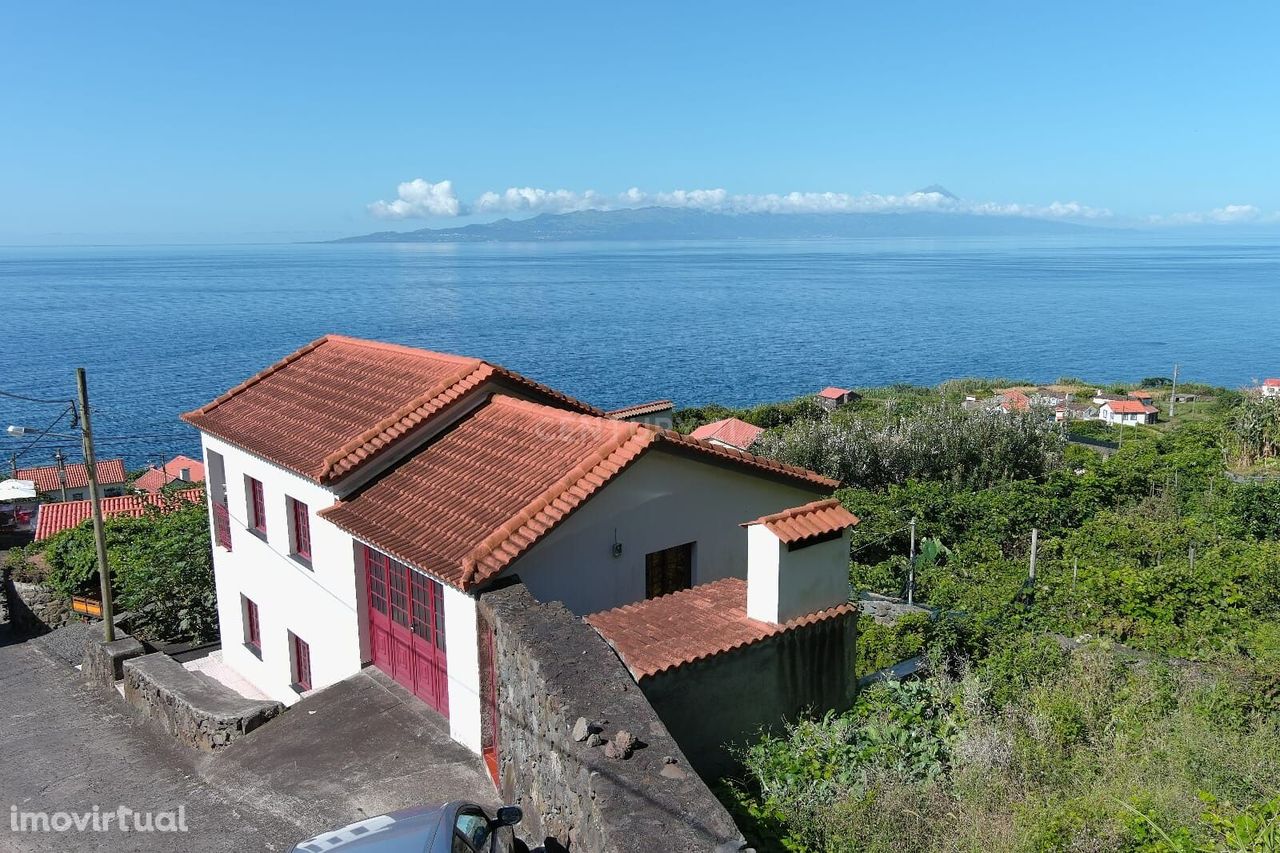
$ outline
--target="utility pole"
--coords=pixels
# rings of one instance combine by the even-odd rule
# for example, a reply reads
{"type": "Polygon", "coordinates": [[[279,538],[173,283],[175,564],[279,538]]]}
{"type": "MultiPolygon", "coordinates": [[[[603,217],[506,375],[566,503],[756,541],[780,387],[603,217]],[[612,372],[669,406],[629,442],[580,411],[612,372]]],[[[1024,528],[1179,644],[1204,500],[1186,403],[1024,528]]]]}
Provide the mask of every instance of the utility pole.
{"type": "Polygon", "coordinates": [[[1171,423],[1174,418],[1176,392],[1178,371],[1178,366],[1176,363],[1173,368],[1173,372],[1169,408],[1169,416],[1171,423]]]}
{"type": "Polygon", "coordinates": [[[1189,571],[1194,571],[1195,565],[1195,549],[1194,545],[1189,547],[1189,571]]]}
{"type": "Polygon", "coordinates": [[[10,456],[11,475],[13,479],[17,479],[18,468],[17,467],[17,454],[15,453],[10,456]]]}
{"type": "Polygon", "coordinates": [[[1031,586],[1034,587],[1036,579],[1036,563],[1038,543],[1038,529],[1033,528],[1031,534],[1031,546],[1029,572],[1029,581],[1031,586]]]}
{"type": "Polygon", "coordinates": [[[103,518],[91,424],[86,375],[84,368],[77,368],[76,374],[78,390],[83,449],[92,506],[93,525],[98,567],[100,575],[104,637],[107,642],[112,642],[115,638],[113,609],[109,567],[107,557],[103,518]]]}
{"type": "Polygon", "coordinates": [[[58,476],[61,494],[60,499],[65,502],[67,499],[66,486],[67,488],[67,479],[65,463],[65,458],[61,448],[56,448],[54,454],[58,472],[58,476]]]}
{"type": "Polygon", "coordinates": [[[908,605],[913,605],[914,589],[914,569],[916,550],[916,517],[913,516],[909,524],[910,531],[909,574],[907,594],[907,601],[908,605]]]}

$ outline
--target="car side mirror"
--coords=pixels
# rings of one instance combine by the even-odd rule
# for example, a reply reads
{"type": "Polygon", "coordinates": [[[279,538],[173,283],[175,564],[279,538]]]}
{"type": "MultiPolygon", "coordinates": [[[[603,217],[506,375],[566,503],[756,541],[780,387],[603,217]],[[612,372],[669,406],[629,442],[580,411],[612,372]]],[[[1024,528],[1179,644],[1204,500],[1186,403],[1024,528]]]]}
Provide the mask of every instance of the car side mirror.
{"type": "Polygon", "coordinates": [[[495,826],[515,826],[521,822],[523,815],[522,808],[512,805],[500,807],[497,811],[496,816],[493,822],[495,826]]]}

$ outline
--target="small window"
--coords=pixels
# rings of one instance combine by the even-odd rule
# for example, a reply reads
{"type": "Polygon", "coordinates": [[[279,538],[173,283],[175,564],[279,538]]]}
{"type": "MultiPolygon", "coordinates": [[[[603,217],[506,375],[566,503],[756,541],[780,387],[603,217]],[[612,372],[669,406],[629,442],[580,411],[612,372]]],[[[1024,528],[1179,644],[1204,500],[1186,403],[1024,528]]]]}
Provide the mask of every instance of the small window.
{"type": "Polygon", "coordinates": [[[646,598],[653,598],[692,587],[692,575],[694,543],[691,542],[647,554],[646,559],[646,598]]]}
{"type": "Polygon", "coordinates": [[[261,636],[258,606],[251,600],[241,595],[242,600],[244,620],[244,642],[247,647],[256,654],[261,656],[261,636]]]}
{"type": "Polygon", "coordinates": [[[249,517],[252,528],[263,535],[267,533],[267,525],[263,484],[255,478],[247,477],[249,504],[249,517]]]}
{"type": "Polygon", "coordinates": [[[472,811],[460,812],[455,821],[453,844],[451,848],[451,853],[470,853],[483,850],[489,831],[489,820],[485,815],[472,811]]]}
{"type": "Polygon", "coordinates": [[[309,562],[311,558],[311,540],[309,524],[309,511],[307,505],[295,499],[289,498],[292,518],[292,549],[293,555],[309,562]]]}
{"type": "Polygon", "coordinates": [[[292,665],[295,688],[302,692],[312,690],[311,660],[309,645],[296,635],[290,632],[292,665]]]}

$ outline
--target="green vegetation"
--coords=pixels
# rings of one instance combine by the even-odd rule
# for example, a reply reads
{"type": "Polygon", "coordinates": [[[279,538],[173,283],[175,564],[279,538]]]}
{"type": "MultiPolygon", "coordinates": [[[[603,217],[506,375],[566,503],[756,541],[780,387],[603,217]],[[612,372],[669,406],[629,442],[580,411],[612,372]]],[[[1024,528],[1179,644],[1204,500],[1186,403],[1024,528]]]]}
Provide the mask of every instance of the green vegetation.
{"type": "MultiPolygon", "coordinates": [[[[134,613],[130,625],[135,634],[144,639],[214,639],[218,633],[209,525],[205,504],[180,501],[166,513],[152,507],[144,516],[108,518],[104,523],[116,610],[134,613]]],[[[97,596],[99,584],[92,525],[88,522],[53,536],[39,548],[50,568],[41,581],[63,595],[87,594],[97,596]]]]}
{"type": "MultiPolygon", "coordinates": [[[[1181,408],[1174,424],[1124,428],[1122,448],[1109,458],[1067,443],[1037,416],[969,415],[954,403],[993,383],[967,382],[934,389],[898,389],[823,418],[797,419],[769,430],[756,449],[842,477],[841,500],[864,520],[854,534],[851,575],[855,588],[897,596],[907,585],[907,524],[913,517],[923,546],[915,568],[915,599],[940,610],[942,618],[908,617],[893,625],[861,625],[859,675],[921,653],[931,662],[928,679],[868,688],[848,713],[799,721],[742,749],[743,772],[721,790],[763,850],[1169,851],[1280,850],[1280,486],[1277,482],[1233,482],[1227,464],[1277,453],[1277,422],[1270,404],[1219,389],[1194,389],[1212,400],[1181,408]],[[1038,531],[1036,583],[1028,579],[1032,528],[1038,531]]],[[[1116,441],[1120,434],[1106,425],[1071,424],[1073,430],[1116,441]]]]}

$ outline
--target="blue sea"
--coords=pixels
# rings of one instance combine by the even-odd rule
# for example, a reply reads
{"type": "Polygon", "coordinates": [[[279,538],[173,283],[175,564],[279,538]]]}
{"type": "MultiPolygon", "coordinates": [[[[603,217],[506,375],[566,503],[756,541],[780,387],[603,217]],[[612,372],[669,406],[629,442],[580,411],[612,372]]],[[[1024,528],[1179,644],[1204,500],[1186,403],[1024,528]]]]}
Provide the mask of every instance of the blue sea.
{"type": "MultiPolygon", "coordinates": [[[[685,406],[712,401],[739,405],[792,397],[828,385],[933,384],[948,378],[977,375],[1048,381],[1067,375],[1106,381],[1169,375],[1175,362],[1185,378],[1233,386],[1280,372],[1280,243],[1140,234],[1069,238],[597,244],[353,245],[282,245],[159,247],[0,248],[0,389],[55,399],[74,395],[74,367],[87,367],[101,455],[124,455],[131,466],[199,448],[194,432],[178,421],[178,414],[202,404],[293,349],[329,331],[485,357],[599,405],[610,407],[666,396],[685,406]]],[[[60,409],[0,398],[0,422],[46,427],[60,409]]],[[[25,452],[21,464],[47,464],[56,443],[79,454],[75,441],[49,437],[25,452]]],[[[29,441],[0,436],[0,460],[23,448],[29,441]]]]}

